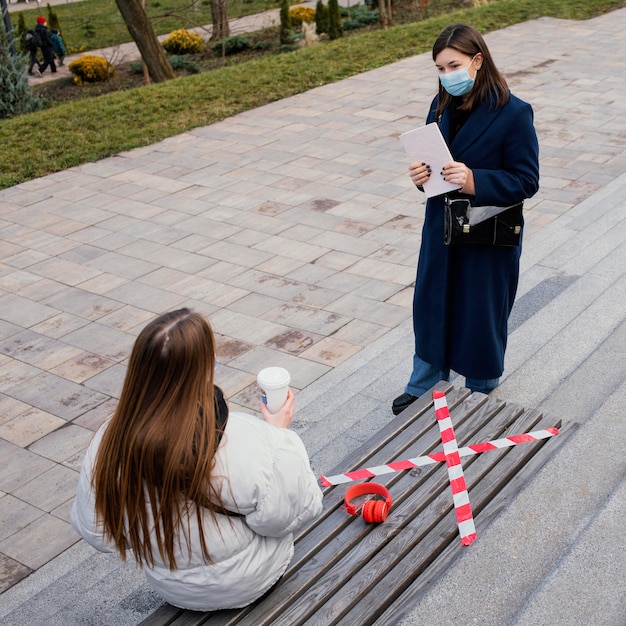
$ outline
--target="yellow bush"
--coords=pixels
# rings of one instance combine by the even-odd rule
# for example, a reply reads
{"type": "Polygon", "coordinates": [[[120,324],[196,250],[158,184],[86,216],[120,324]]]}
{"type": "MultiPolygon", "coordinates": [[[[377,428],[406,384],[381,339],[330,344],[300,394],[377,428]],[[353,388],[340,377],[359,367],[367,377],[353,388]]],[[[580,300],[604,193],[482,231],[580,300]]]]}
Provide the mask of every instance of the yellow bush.
{"type": "Polygon", "coordinates": [[[68,68],[73,75],[73,82],[77,84],[92,83],[105,81],[114,76],[115,68],[104,58],[99,56],[87,54],[80,57],[69,64],[68,68]]]}
{"type": "Polygon", "coordinates": [[[167,39],[163,41],[163,48],[170,54],[175,55],[179,55],[202,52],[205,47],[205,42],[201,36],[185,29],[179,29],[171,32],[167,39]]]}
{"type": "Polygon", "coordinates": [[[308,7],[296,7],[289,10],[289,14],[291,21],[292,27],[296,28],[301,26],[303,22],[315,22],[315,9],[308,7]]]}

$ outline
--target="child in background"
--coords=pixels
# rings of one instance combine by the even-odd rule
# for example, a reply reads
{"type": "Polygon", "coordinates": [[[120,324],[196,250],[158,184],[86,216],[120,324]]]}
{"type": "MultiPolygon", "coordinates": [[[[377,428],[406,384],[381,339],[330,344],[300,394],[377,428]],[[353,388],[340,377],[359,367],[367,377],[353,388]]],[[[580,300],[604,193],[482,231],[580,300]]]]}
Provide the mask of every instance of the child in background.
{"type": "Polygon", "coordinates": [[[58,59],[60,67],[64,65],[64,59],[66,55],[66,49],[62,38],[59,30],[52,28],[50,36],[52,43],[53,50],[58,59]]]}

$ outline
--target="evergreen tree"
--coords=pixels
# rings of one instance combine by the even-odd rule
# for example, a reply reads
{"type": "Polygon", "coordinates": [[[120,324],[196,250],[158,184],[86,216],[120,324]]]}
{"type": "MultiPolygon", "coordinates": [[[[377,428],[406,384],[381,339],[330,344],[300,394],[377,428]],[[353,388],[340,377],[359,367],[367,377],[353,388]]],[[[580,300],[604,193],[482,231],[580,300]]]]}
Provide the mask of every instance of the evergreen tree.
{"type": "Polygon", "coordinates": [[[291,44],[293,40],[293,36],[291,20],[289,13],[289,0],[281,0],[280,9],[280,45],[286,45],[291,44]]]}
{"type": "Polygon", "coordinates": [[[28,56],[22,53],[12,54],[10,42],[3,22],[0,19],[0,119],[13,117],[41,108],[41,101],[33,96],[27,77],[28,56]]]}
{"type": "Polygon", "coordinates": [[[56,11],[55,13],[48,2],[47,7],[48,19],[47,17],[48,26],[49,30],[53,29],[60,29],[59,20],[56,11]]]}
{"type": "Polygon", "coordinates": [[[18,25],[14,32],[14,36],[19,50],[25,51],[25,37],[27,30],[24,17],[22,12],[20,10],[18,18],[18,25]]]}
{"type": "Polygon", "coordinates": [[[329,33],[329,15],[327,6],[324,4],[323,0],[317,0],[315,11],[316,32],[318,35],[324,33],[329,33]]]}
{"type": "Polygon", "coordinates": [[[338,0],[328,0],[329,26],[328,33],[330,40],[336,39],[342,36],[343,30],[338,0]]]}

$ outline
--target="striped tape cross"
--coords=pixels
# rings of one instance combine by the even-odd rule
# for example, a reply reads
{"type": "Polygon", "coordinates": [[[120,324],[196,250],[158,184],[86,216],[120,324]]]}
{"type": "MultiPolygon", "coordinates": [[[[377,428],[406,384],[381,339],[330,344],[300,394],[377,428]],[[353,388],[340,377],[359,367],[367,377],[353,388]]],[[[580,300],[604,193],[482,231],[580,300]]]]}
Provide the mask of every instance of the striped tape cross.
{"type": "Polygon", "coordinates": [[[435,413],[440,431],[450,484],[453,496],[454,507],[462,545],[467,546],[474,542],[477,536],[466,484],[457,442],[454,431],[445,394],[440,391],[433,391],[435,413]]]}

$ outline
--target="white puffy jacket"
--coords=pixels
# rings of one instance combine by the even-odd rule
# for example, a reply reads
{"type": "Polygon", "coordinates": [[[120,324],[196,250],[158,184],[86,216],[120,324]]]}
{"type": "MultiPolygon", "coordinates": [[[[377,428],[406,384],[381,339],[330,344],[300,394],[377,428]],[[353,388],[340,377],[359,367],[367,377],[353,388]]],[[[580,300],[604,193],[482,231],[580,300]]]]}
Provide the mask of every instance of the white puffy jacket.
{"type": "MultiPolygon", "coordinates": [[[[277,428],[251,415],[234,412],[229,414],[227,425],[216,456],[215,476],[228,476],[229,484],[223,481],[221,495],[225,509],[242,512],[243,517],[219,515],[215,524],[208,513],[203,518],[209,553],[214,564],[207,564],[203,558],[195,514],[191,516],[191,559],[188,555],[186,543],[176,551],[177,571],[171,571],[161,560],[154,540],[152,546],[156,566],[144,570],[151,587],[172,605],[188,609],[205,611],[246,606],[266,592],[284,573],[293,555],[293,533],[304,524],[318,516],[322,509],[322,494],[311,468],[306,450],[299,436],[293,431],[277,428]]],[[[71,513],[72,525],[81,536],[96,549],[107,552],[115,551],[114,544],[103,539],[102,527],[95,524],[95,496],[91,481],[97,451],[108,422],[97,431],[85,456],[71,513]]]]}

